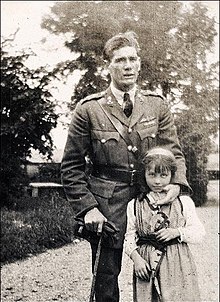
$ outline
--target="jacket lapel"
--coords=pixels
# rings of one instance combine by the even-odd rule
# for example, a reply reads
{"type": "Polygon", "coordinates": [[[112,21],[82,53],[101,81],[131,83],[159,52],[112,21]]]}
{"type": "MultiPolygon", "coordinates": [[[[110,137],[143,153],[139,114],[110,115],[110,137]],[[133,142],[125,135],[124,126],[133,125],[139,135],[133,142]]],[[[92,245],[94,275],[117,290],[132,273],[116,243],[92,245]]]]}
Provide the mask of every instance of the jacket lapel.
{"type": "Polygon", "coordinates": [[[130,121],[130,125],[129,125],[131,128],[140,120],[144,113],[143,108],[143,97],[142,95],[138,90],[135,97],[135,102],[133,110],[130,121]]]}
{"type": "Polygon", "coordinates": [[[112,93],[110,88],[109,88],[106,90],[105,101],[103,104],[104,108],[105,106],[107,110],[110,111],[112,115],[116,117],[120,122],[127,126],[129,126],[129,120],[124,114],[122,109],[118,103],[116,99],[112,93]]]}

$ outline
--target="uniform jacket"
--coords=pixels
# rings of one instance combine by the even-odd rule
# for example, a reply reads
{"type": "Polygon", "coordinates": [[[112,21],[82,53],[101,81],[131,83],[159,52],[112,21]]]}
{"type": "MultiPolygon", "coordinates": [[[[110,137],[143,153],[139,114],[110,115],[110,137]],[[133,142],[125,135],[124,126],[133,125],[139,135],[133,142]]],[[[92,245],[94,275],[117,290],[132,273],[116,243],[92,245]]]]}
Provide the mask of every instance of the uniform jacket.
{"type": "Polygon", "coordinates": [[[140,169],[140,159],[136,158],[123,139],[117,131],[99,104],[98,100],[111,111],[111,115],[118,119],[129,133],[132,140],[142,156],[151,148],[157,146],[162,146],[169,149],[174,153],[177,160],[177,171],[172,183],[177,183],[181,185],[187,186],[185,161],[178,140],[172,115],[165,101],[159,96],[151,95],[145,91],[137,90],[135,97],[135,103],[131,117],[127,118],[124,114],[122,109],[109,88],[105,91],[88,97],[79,102],[74,111],[69,130],[63,158],[61,165],[61,175],[62,181],[67,198],[70,202],[75,212],[76,216],[81,216],[94,207],[97,206],[105,216],[119,227],[121,232],[119,247],[122,245],[124,233],[126,229],[126,215],[127,203],[137,195],[135,186],[130,186],[126,183],[114,181],[92,176],[88,176],[85,172],[86,168],[86,162],[85,158],[88,154],[94,166],[106,166],[109,168],[114,168],[127,170],[140,169]]]}

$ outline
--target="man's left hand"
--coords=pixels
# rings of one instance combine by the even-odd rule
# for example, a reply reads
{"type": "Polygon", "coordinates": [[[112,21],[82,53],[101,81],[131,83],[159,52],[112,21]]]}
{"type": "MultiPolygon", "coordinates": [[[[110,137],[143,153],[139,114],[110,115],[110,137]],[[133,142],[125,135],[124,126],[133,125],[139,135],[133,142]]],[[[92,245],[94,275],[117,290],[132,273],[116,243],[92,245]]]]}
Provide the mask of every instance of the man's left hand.
{"type": "Polygon", "coordinates": [[[167,204],[168,203],[172,202],[176,199],[180,192],[180,185],[176,184],[170,184],[166,186],[162,190],[166,192],[166,196],[163,198],[159,200],[157,200],[157,205],[167,204]]]}

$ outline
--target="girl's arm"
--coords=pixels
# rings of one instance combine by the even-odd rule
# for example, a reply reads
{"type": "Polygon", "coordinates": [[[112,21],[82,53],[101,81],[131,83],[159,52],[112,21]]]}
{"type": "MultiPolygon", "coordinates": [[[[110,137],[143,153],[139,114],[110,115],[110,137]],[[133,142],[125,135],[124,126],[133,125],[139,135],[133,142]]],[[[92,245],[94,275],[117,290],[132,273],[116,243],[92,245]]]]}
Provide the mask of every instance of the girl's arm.
{"type": "Polygon", "coordinates": [[[197,215],[195,205],[192,199],[188,196],[183,195],[185,196],[180,196],[180,199],[182,203],[183,209],[183,214],[186,220],[186,223],[184,227],[182,227],[178,228],[178,229],[180,233],[180,240],[181,242],[194,243],[200,243],[205,235],[205,230],[204,226],[197,215]]]}
{"type": "Polygon", "coordinates": [[[134,212],[135,201],[134,199],[129,202],[127,210],[127,228],[125,236],[124,246],[126,254],[131,258],[134,264],[134,271],[136,276],[144,280],[150,281],[149,280],[149,274],[150,270],[149,266],[145,260],[141,257],[137,250],[137,243],[136,245],[137,240],[136,223],[136,218],[134,212]]]}
{"type": "Polygon", "coordinates": [[[127,209],[127,228],[125,236],[124,246],[126,254],[130,257],[132,252],[137,249],[138,245],[137,247],[136,241],[137,242],[136,223],[136,218],[134,212],[134,207],[135,201],[133,198],[129,203],[127,209]]]}
{"type": "Polygon", "coordinates": [[[185,225],[184,227],[174,228],[163,228],[155,233],[157,240],[161,241],[162,242],[167,242],[173,239],[178,238],[179,242],[194,243],[200,243],[202,240],[205,234],[205,230],[203,225],[199,219],[197,215],[195,206],[193,200],[188,196],[180,196],[180,198],[183,208],[183,216],[185,217],[186,221],[185,225]]]}
{"type": "Polygon", "coordinates": [[[148,281],[149,281],[149,278],[151,270],[150,267],[145,259],[141,257],[137,250],[133,250],[130,256],[134,264],[134,269],[135,275],[141,279],[148,281]]]}

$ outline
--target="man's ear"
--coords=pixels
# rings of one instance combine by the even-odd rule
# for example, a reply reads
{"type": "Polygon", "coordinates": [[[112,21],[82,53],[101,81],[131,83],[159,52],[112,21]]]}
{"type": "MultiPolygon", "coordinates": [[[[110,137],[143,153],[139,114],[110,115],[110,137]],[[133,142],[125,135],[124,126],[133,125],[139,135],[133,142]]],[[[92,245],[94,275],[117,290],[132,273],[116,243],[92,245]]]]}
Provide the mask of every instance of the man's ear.
{"type": "Polygon", "coordinates": [[[141,61],[140,57],[138,57],[138,62],[139,64],[138,69],[138,73],[140,71],[141,67],[141,61]]]}

